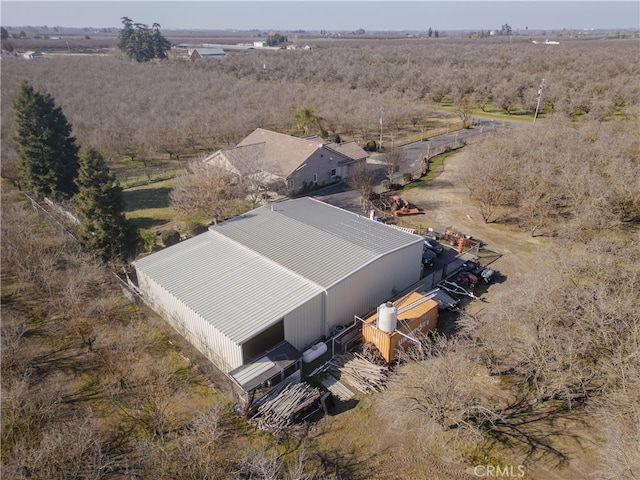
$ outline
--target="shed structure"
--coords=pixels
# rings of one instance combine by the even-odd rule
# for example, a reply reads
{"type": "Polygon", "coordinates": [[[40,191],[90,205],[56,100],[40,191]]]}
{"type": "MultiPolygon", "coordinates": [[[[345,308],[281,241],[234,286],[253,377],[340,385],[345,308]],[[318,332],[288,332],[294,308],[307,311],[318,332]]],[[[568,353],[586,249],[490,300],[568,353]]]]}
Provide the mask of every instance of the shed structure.
{"type": "Polygon", "coordinates": [[[224,50],[220,47],[198,47],[194,48],[188,48],[187,54],[190,60],[194,60],[210,58],[221,58],[226,56],[224,50]]]}
{"type": "Polygon", "coordinates": [[[421,271],[422,238],[311,198],[304,197],[261,207],[212,227],[206,232],[134,262],[139,287],[144,299],[220,369],[227,373],[264,356],[265,352],[285,341],[301,352],[319,339],[329,336],[333,326],[351,323],[355,315],[363,315],[419,280],[421,271]]]}
{"type": "Polygon", "coordinates": [[[417,340],[416,335],[421,335],[434,330],[437,325],[439,303],[417,291],[413,291],[392,302],[388,302],[387,305],[393,305],[396,309],[395,319],[397,323],[390,328],[381,324],[383,319],[382,304],[376,312],[363,320],[362,331],[363,339],[374,344],[387,363],[393,362],[398,356],[399,350],[404,350],[408,347],[415,347],[417,340]]]}

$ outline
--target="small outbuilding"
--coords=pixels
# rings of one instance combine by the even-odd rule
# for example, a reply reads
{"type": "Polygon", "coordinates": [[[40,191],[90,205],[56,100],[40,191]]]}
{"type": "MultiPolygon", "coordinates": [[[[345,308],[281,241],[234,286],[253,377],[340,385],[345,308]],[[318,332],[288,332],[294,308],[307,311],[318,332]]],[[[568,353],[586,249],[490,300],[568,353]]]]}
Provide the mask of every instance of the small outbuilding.
{"type": "Polygon", "coordinates": [[[418,337],[435,329],[437,325],[439,303],[417,291],[413,291],[392,302],[386,302],[378,307],[376,312],[363,320],[362,333],[364,341],[369,342],[375,345],[386,362],[390,363],[397,359],[399,351],[412,347],[416,347],[419,341],[418,337]]]}
{"type": "Polygon", "coordinates": [[[264,206],[211,227],[206,232],[134,262],[139,289],[145,301],[166,319],[201,352],[225,373],[234,372],[235,383],[253,388],[253,382],[265,375],[272,381],[282,377],[281,373],[300,363],[283,342],[301,352],[321,339],[329,337],[334,326],[352,323],[355,315],[363,315],[418,281],[421,273],[422,238],[311,198],[305,197],[264,206]],[[268,351],[287,352],[285,363],[279,363],[268,355],[268,351]],[[252,365],[262,358],[261,365],[237,370],[244,365],[252,365]]]}
{"type": "Polygon", "coordinates": [[[196,60],[210,58],[222,58],[226,56],[226,54],[222,48],[218,47],[199,47],[195,48],[188,48],[188,56],[190,60],[196,60]]]}

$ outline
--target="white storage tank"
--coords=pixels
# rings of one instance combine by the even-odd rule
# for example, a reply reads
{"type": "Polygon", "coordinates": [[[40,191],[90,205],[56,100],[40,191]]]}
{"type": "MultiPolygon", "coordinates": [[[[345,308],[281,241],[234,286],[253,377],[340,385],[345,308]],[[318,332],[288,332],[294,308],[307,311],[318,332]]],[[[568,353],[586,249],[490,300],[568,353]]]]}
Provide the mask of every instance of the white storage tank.
{"type": "Polygon", "coordinates": [[[313,361],[321,356],[327,352],[328,348],[326,344],[321,342],[312,346],[312,347],[304,351],[303,354],[302,359],[304,363],[309,363],[313,361]]]}
{"type": "Polygon", "coordinates": [[[387,302],[378,307],[377,328],[382,331],[388,333],[394,332],[397,326],[397,307],[391,302],[387,302]]]}

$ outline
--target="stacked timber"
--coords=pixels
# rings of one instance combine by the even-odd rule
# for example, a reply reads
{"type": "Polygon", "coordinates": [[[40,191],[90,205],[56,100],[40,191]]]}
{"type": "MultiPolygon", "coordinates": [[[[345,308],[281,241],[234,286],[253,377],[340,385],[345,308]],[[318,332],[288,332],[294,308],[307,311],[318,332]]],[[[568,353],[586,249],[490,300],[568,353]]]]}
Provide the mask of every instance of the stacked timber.
{"type": "Polygon", "coordinates": [[[332,394],[338,398],[342,401],[347,401],[352,399],[355,395],[351,390],[332,375],[328,373],[323,378],[322,376],[321,381],[322,385],[332,394]]]}
{"type": "Polygon", "coordinates": [[[389,371],[388,367],[374,364],[358,354],[347,353],[335,356],[321,367],[313,373],[328,372],[340,380],[350,385],[360,392],[364,394],[375,391],[381,391],[386,387],[389,371]]]}
{"type": "Polygon", "coordinates": [[[292,424],[301,414],[319,400],[321,395],[319,390],[306,383],[289,383],[280,389],[275,389],[269,392],[260,398],[256,413],[249,421],[250,424],[257,428],[268,431],[275,434],[292,424]]]}

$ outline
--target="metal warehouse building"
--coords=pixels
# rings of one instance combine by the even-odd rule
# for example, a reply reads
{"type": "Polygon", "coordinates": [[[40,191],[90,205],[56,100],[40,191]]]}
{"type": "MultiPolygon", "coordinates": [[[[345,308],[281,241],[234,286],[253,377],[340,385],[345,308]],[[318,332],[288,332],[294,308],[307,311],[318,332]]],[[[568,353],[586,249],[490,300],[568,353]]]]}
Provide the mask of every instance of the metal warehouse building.
{"type": "Polygon", "coordinates": [[[300,198],[262,207],[214,226],[204,233],[134,262],[139,287],[146,301],[219,368],[227,373],[257,358],[266,351],[285,342],[302,351],[322,337],[330,335],[333,326],[351,323],[356,315],[364,315],[386,300],[418,281],[421,273],[422,238],[310,198],[300,198]]]}

